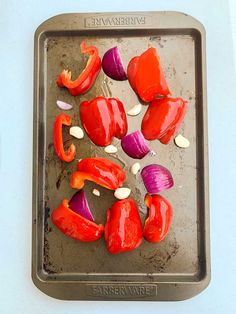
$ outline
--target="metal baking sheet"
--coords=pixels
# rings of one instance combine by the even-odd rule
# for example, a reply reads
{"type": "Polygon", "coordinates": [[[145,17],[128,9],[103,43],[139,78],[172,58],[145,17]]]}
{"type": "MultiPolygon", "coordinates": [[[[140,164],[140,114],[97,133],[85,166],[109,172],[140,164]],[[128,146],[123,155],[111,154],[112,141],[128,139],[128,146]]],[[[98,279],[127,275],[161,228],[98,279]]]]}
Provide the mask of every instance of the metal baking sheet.
{"type": "MultiPolygon", "coordinates": [[[[52,18],[41,24],[35,34],[34,103],[34,136],[33,197],[32,277],[36,286],[46,294],[59,299],[76,300],[180,300],[192,297],[200,292],[208,285],[210,277],[209,230],[207,118],[205,44],[205,32],[203,26],[195,19],[185,14],[174,12],[133,12],[128,13],[64,14],[52,18]],[[187,114],[180,131],[190,140],[191,146],[186,150],[176,147],[173,141],[165,146],[153,140],[150,145],[157,155],[144,158],[141,162],[142,166],[152,163],[159,163],[170,169],[174,177],[175,187],[162,194],[172,203],[174,213],[173,220],[168,236],[160,244],[152,244],[143,240],[141,246],[132,252],[111,256],[106,250],[103,238],[94,243],[83,243],[64,236],[51,222],[50,215],[53,209],[58,206],[64,197],[69,198],[74,192],[69,185],[69,177],[77,162],[66,164],[60,161],[54,151],[52,140],[52,127],[55,117],[60,111],[56,105],[56,100],[62,100],[72,104],[73,108],[70,112],[74,125],[80,125],[79,112],[79,103],[99,95],[121,98],[127,110],[139,101],[127,82],[119,82],[111,80],[101,71],[94,85],[89,92],[81,96],[73,97],[64,89],[58,88],[55,83],[57,77],[63,68],[69,68],[76,76],[83,68],[87,56],[81,55],[79,46],[82,40],[98,47],[101,57],[107,49],[117,45],[121,53],[125,64],[134,56],[140,54],[151,46],[157,48],[165,74],[173,96],[179,96],[187,100],[189,104],[187,114]]],[[[107,210],[115,200],[112,192],[100,187],[101,198],[94,196],[91,192],[95,184],[87,182],[85,188],[91,208],[98,223],[105,223],[107,210]]],[[[145,191],[140,178],[128,175],[126,183],[132,190],[131,196],[137,201],[142,221],[146,218],[147,211],[143,201],[145,191]]],[[[104,149],[94,146],[86,136],[83,141],[72,138],[77,148],[77,159],[92,156],[105,156],[104,149]]],[[[134,161],[126,156],[121,150],[119,140],[113,142],[118,148],[118,154],[109,158],[120,164],[129,174],[129,168],[134,161]]],[[[139,130],[142,117],[146,109],[137,117],[129,117],[129,131],[139,130]]],[[[65,143],[70,144],[72,139],[66,132],[65,143]]]]}

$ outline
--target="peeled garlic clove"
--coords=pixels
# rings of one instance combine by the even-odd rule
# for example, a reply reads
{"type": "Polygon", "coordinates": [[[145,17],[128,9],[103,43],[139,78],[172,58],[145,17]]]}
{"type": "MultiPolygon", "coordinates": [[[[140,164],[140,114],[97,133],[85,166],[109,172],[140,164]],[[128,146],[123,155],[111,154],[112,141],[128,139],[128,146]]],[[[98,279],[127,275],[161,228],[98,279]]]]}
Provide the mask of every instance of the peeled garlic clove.
{"type": "Polygon", "coordinates": [[[174,140],[176,145],[181,148],[186,148],[190,146],[190,144],[189,140],[180,134],[177,136],[176,136],[174,140]]]}
{"type": "Polygon", "coordinates": [[[112,154],[117,152],[118,151],[117,147],[116,147],[113,145],[109,145],[107,146],[106,146],[104,150],[105,150],[106,153],[112,154]]]}
{"type": "Polygon", "coordinates": [[[100,196],[100,191],[96,189],[93,189],[92,193],[97,196],[100,196]]]}
{"type": "Polygon", "coordinates": [[[136,162],[138,163],[134,163],[131,167],[131,172],[134,176],[135,175],[140,171],[141,167],[140,163],[136,162]]]}
{"type": "Polygon", "coordinates": [[[84,137],[84,133],[82,129],[81,128],[77,126],[72,126],[74,127],[71,127],[69,132],[71,133],[69,134],[79,139],[82,139],[84,137]]]}
{"type": "Polygon", "coordinates": [[[116,198],[121,200],[126,198],[130,195],[131,191],[129,188],[124,188],[124,187],[122,188],[117,188],[114,193],[114,195],[116,198]]]}
{"type": "Polygon", "coordinates": [[[139,102],[139,104],[137,104],[128,111],[127,114],[131,116],[135,116],[139,114],[140,113],[142,109],[142,106],[139,102]]]}

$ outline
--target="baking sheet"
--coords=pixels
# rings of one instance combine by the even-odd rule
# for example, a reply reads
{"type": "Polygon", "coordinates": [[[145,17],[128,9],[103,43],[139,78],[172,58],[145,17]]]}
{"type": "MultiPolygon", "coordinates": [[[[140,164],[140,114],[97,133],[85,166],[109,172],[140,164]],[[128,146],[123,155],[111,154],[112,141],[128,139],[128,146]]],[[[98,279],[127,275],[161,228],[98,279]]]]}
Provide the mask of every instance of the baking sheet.
{"type": "MultiPolygon", "coordinates": [[[[183,14],[174,12],[94,14],[66,14],[55,17],[41,24],[35,35],[34,164],[33,209],[33,258],[32,277],[37,287],[47,294],[62,299],[176,300],[191,297],[200,291],[208,284],[210,276],[209,257],[207,136],[206,109],[205,55],[205,34],[202,25],[192,18],[183,14]],[[135,55],[139,55],[150,46],[156,47],[170,88],[174,97],[182,97],[188,101],[188,112],[179,132],[187,137],[192,144],[185,150],[176,147],[173,142],[165,146],[156,141],[149,142],[156,155],[145,158],[140,162],[142,166],[152,163],[156,163],[166,166],[173,174],[175,187],[162,194],[172,203],[174,213],[173,220],[169,233],[165,240],[158,244],[151,244],[144,240],[140,247],[131,252],[112,256],[106,250],[103,238],[93,243],[84,243],[73,240],[64,235],[51,223],[50,214],[54,208],[58,206],[64,197],[70,198],[74,192],[69,185],[69,176],[76,167],[76,161],[66,164],[58,159],[54,151],[52,140],[52,126],[56,115],[61,112],[56,105],[56,100],[62,100],[74,105],[70,113],[74,125],[81,125],[79,117],[79,105],[82,101],[100,95],[108,97],[119,97],[127,110],[139,101],[127,82],[118,82],[110,79],[101,71],[94,85],[89,92],[81,96],[73,97],[64,89],[58,88],[55,83],[57,77],[63,68],[70,68],[74,74],[81,72],[87,57],[81,54],[79,46],[82,40],[98,47],[100,55],[113,46],[118,46],[125,64],[135,55]]],[[[65,145],[70,145],[71,141],[76,144],[77,159],[92,156],[104,156],[120,164],[129,173],[130,167],[134,161],[123,153],[118,139],[112,143],[118,147],[118,154],[109,157],[101,147],[94,146],[86,135],[83,141],[72,138],[65,132],[65,145]]],[[[100,187],[101,197],[96,197],[91,193],[96,184],[87,181],[85,189],[91,209],[97,222],[105,223],[107,210],[115,200],[112,192],[100,187]]],[[[147,211],[143,201],[145,192],[140,176],[128,175],[126,183],[132,190],[131,196],[138,202],[141,218],[145,219],[147,211]]],[[[144,105],[142,114],[136,117],[128,117],[129,132],[139,129],[146,108],[144,105]]]]}

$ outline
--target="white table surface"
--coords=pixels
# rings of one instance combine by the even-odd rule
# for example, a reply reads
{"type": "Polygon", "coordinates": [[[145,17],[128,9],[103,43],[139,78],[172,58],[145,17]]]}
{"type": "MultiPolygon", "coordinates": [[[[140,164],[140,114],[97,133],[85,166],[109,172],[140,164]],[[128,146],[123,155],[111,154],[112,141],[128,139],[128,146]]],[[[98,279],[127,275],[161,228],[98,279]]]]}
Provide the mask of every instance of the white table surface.
{"type": "MultiPolygon", "coordinates": [[[[173,0],[151,0],[85,1],[61,0],[53,1],[43,0],[32,1],[0,0],[0,67],[1,71],[0,80],[0,183],[1,191],[0,214],[1,230],[0,245],[0,314],[24,313],[28,314],[77,313],[155,313],[223,313],[230,314],[236,312],[235,305],[236,293],[234,284],[236,277],[236,227],[235,188],[236,166],[236,109],[235,92],[236,88],[233,63],[233,49],[228,2],[224,0],[201,1],[173,0]],[[211,220],[212,279],[208,288],[201,294],[189,300],[178,302],[76,302],[58,301],[43,294],[34,286],[31,280],[31,205],[32,149],[33,65],[33,34],[38,25],[48,18],[57,14],[67,12],[140,11],[146,10],[176,10],[191,14],[203,23],[207,32],[208,105],[209,119],[209,141],[211,220]]],[[[231,1],[231,15],[234,26],[234,37],[236,33],[235,1],[231,1]]]]}

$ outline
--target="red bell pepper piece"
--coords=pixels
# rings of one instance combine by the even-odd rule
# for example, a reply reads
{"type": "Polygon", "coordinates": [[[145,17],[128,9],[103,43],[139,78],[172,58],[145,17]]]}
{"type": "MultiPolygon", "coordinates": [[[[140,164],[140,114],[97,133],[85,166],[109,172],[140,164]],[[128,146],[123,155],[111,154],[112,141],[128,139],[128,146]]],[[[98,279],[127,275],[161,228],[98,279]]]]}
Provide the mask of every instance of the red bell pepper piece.
{"type": "Polygon", "coordinates": [[[143,118],[141,127],[144,137],[148,140],[152,140],[156,139],[160,140],[163,144],[167,144],[175,133],[177,132],[183,120],[187,107],[187,101],[185,101],[181,98],[162,98],[158,99],[154,99],[148,107],[146,112],[143,118]]]}
{"type": "Polygon", "coordinates": [[[105,237],[107,249],[109,252],[114,254],[123,252],[127,252],[132,250],[136,248],[141,244],[142,238],[142,225],[137,206],[133,199],[125,199],[120,201],[115,202],[112,207],[108,209],[107,216],[107,222],[105,226],[105,237]]]}
{"type": "Polygon", "coordinates": [[[127,132],[128,127],[127,122],[126,114],[122,102],[117,99],[113,98],[108,99],[102,96],[94,98],[91,102],[86,101],[82,102],[80,106],[80,116],[82,124],[85,130],[89,137],[96,145],[101,146],[106,146],[110,144],[114,136],[118,138],[122,138],[127,132]]]}
{"type": "Polygon", "coordinates": [[[57,154],[60,159],[66,162],[71,162],[75,157],[76,153],[76,149],[74,144],[71,144],[67,151],[64,150],[63,142],[62,129],[63,125],[70,126],[71,124],[71,117],[64,113],[60,113],[56,118],[54,124],[53,136],[54,142],[54,147],[57,154]]]}
{"type": "Polygon", "coordinates": [[[155,48],[151,47],[151,48],[147,49],[144,53],[131,59],[128,66],[127,71],[128,79],[131,86],[141,99],[145,102],[149,102],[156,98],[159,95],[163,96],[167,96],[170,92],[164,76],[164,74],[161,66],[159,57],[155,48]]]}
{"type": "Polygon", "coordinates": [[[85,101],[80,104],[80,116],[82,124],[85,130],[89,137],[96,145],[101,146],[106,146],[110,144],[114,135],[114,120],[112,108],[110,102],[104,97],[101,96],[94,98],[91,102],[85,101]]]}
{"type": "Polygon", "coordinates": [[[66,235],[76,240],[79,240],[85,242],[90,242],[98,240],[102,235],[104,231],[104,225],[99,225],[85,218],[77,213],[73,211],[69,208],[69,200],[65,198],[58,208],[54,209],[51,215],[51,218],[54,224],[66,235]]]}
{"type": "Polygon", "coordinates": [[[145,203],[149,209],[149,217],[146,219],[143,232],[143,236],[147,241],[155,243],[159,242],[164,239],[168,232],[171,223],[172,217],[172,208],[169,202],[163,197],[159,195],[154,195],[152,196],[148,194],[145,197],[145,203]]]}
{"type": "Polygon", "coordinates": [[[109,98],[108,101],[111,105],[113,114],[114,122],[114,136],[119,139],[120,139],[123,137],[127,134],[128,126],[127,119],[123,104],[121,101],[116,98],[109,98]]]}
{"type": "Polygon", "coordinates": [[[104,158],[97,157],[93,158],[86,158],[81,160],[77,165],[77,172],[72,173],[70,184],[72,188],[81,189],[84,185],[84,181],[87,180],[92,181],[108,189],[115,190],[119,187],[121,187],[126,177],[125,173],[122,168],[113,162],[104,158]]]}
{"type": "Polygon", "coordinates": [[[88,47],[85,42],[82,42],[80,46],[81,52],[84,53],[89,54],[89,58],[87,62],[87,64],[85,68],[75,81],[71,80],[71,71],[65,70],[62,71],[62,72],[57,79],[57,85],[60,87],[66,87],[70,93],[71,95],[75,96],[86,93],[92,86],[101,69],[101,59],[98,54],[98,49],[94,46],[90,46],[88,47]]]}

